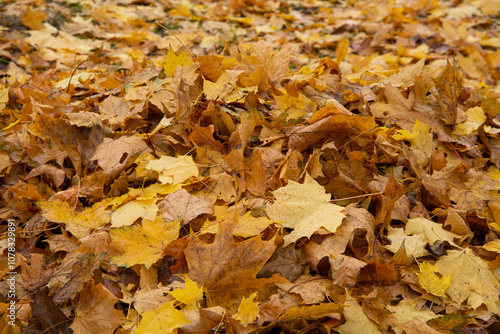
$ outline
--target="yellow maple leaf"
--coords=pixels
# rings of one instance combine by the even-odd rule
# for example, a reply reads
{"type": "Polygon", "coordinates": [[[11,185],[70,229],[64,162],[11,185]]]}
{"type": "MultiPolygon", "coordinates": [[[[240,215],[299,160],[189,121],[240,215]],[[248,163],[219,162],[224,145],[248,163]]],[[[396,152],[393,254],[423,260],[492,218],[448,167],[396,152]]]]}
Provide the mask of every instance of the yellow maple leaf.
{"type": "Polygon", "coordinates": [[[467,116],[467,120],[463,123],[458,124],[456,130],[460,133],[467,135],[477,130],[486,120],[486,116],[483,109],[480,107],[475,107],[467,110],[465,113],[467,116]]]}
{"type": "Polygon", "coordinates": [[[424,262],[420,264],[421,273],[417,273],[419,280],[419,284],[428,292],[436,296],[441,297],[446,297],[445,292],[448,288],[450,286],[451,276],[439,277],[436,273],[437,269],[434,265],[427,262],[424,262]]]}
{"type": "Polygon", "coordinates": [[[204,79],[203,88],[203,92],[205,93],[207,100],[213,100],[222,99],[228,95],[232,91],[236,88],[236,79],[231,77],[225,72],[215,82],[209,81],[211,80],[204,79]]]}
{"type": "Polygon", "coordinates": [[[242,324],[247,324],[252,322],[256,320],[259,315],[260,310],[257,302],[253,302],[258,292],[254,292],[247,298],[243,298],[239,307],[238,312],[233,318],[237,320],[242,324]]]}
{"type": "Polygon", "coordinates": [[[45,27],[42,22],[42,21],[46,19],[47,18],[47,14],[40,10],[32,10],[32,9],[28,7],[21,13],[20,18],[21,23],[25,26],[31,29],[35,30],[39,30],[45,27]]]}
{"type": "Polygon", "coordinates": [[[287,112],[287,119],[293,119],[301,117],[316,110],[317,103],[311,100],[303,94],[299,93],[297,97],[293,96],[289,94],[285,91],[283,95],[275,95],[274,98],[276,102],[276,106],[279,112],[287,112]]]}
{"type": "Polygon", "coordinates": [[[112,220],[111,225],[113,227],[118,227],[129,226],[133,224],[137,219],[141,217],[148,220],[154,220],[157,215],[158,209],[155,203],[157,199],[153,198],[154,199],[142,200],[137,200],[131,201],[125,204],[114,211],[111,216],[112,220]]]}
{"type": "Polygon", "coordinates": [[[344,208],[335,204],[329,203],[330,199],[330,195],[326,193],[325,189],[314,180],[307,172],[303,184],[294,181],[290,181],[287,186],[281,188],[273,192],[276,199],[273,204],[268,207],[266,211],[270,219],[276,221],[283,221],[285,227],[295,229],[292,233],[284,237],[284,242],[285,246],[296,241],[302,237],[309,237],[320,228],[323,227],[329,231],[334,233],[341,224],[345,215],[341,212],[344,208]]]}
{"type": "Polygon", "coordinates": [[[393,253],[397,253],[402,246],[404,241],[404,246],[407,254],[410,254],[416,258],[424,256],[429,255],[429,252],[425,248],[427,244],[425,236],[421,235],[411,235],[406,234],[402,228],[394,228],[389,225],[387,238],[391,241],[391,244],[383,247],[389,250],[393,253]]]}
{"type": "Polygon", "coordinates": [[[69,232],[70,232],[76,237],[80,239],[90,234],[91,229],[92,230],[103,226],[110,221],[110,212],[105,209],[109,205],[109,201],[103,201],[95,204],[91,207],[86,209],[79,213],[75,213],[70,207],[68,203],[62,201],[52,200],[48,201],[38,202],[37,204],[42,210],[42,215],[44,218],[53,222],[64,224],[69,232]]]}
{"type": "Polygon", "coordinates": [[[189,310],[194,310],[199,307],[199,303],[203,298],[204,293],[203,292],[203,287],[198,287],[197,283],[193,281],[186,276],[185,279],[185,289],[179,289],[169,292],[176,300],[185,304],[184,309],[189,310]]]}
{"type": "Polygon", "coordinates": [[[408,141],[416,137],[417,134],[415,133],[411,133],[410,131],[403,129],[401,130],[396,130],[396,131],[391,137],[397,140],[408,140],[408,141]]]}
{"type": "Polygon", "coordinates": [[[407,299],[403,299],[396,305],[387,304],[385,307],[387,310],[391,311],[399,322],[404,323],[417,319],[425,323],[430,320],[441,317],[442,316],[438,315],[431,311],[425,310],[417,310],[416,305],[417,303],[411,300],[407,299]]]}
{"type": "Polygon", "coordinates": [[[148,310],[141,314],[142,319],[135,333],[139,334],[153,333],[170,334],[178,333],[176,329],[188,324],[191,322],[182,311],[176,309],[174,305],[175,301],[171,301],[161,305],[157,310],[148,310]]]}
{"type": "Polygon", "coordinates": [[[433,133],[429,129],[428,125],[417,120],[416,121],[411,133],[416,136],[410,139],[411,145],[411,149],[415,155],[419,164],[423,167],[427,166],[430,158],[432,154],[433,146],[433,133]]]}
{"type": "Polygon", "coordinates": [[[490,268],[484,260],[474,254],[472,249],[468,249],[461,250],[450,250],[436,262],[436,270],[445,277],[451,275],[451,282],[446,292],[454,302],[461,303],[468,299],[470,305],[474,308],[478,308],[483,302],[490,312],[496,313],[500,312],[500,282],[493,274],[490,268]]]}
{"type": "MultiPolygon", "coordinates": [[[[256,218],[251,215],[251,212],[247,212],[242,216],[238,216],[238,224],[234,227],[233,235],[247,238],[258,235],[271,224],[274,222],[265,217],[260,217],[256,218]]],[[[203,233],[218,233],[220,222],[227,220],[234,216],[234,208],[229,208],[221,206],[215,206],[214,209],[215,221],[211,221],[207,220],[204,224],[202,230],[203,233]]]]}
{"type": "Polygon", "coordinates": [[[111,263],[121,266],[130,267],[136,264],[143,264],[148,268],[158,260],[162,255],[164,250],[171,241],[178,238],[180,226],[180,219],[166,224],[161,216],[157,216],[154,221],[143,220],[141,227],[137,226],[125,227],[109,231],[112,241],[122,245],[124,253],[112,258],[111,263]]]}
{"type": "Polygon", "coordinates": [[[176,54],[174,50],[170,48],[167,53],[163,62],[163,67],[165,74],[169,77],[173,76],[178,66],[182,67],[189,65],[194,62],[193,61],[190,55],[186,51],[181,51],[176,54]]]}
{"type": "Polygon", "coordinates": [[[191,156],[179,156],[178,158],[167,156],[162,156],[160,159],[151,161],[147,164],[147,168],[155,171],[159,173],[159,179],[162,184],[166,183],[176,185],[188,180],[189,178],[194,177],[198,178],[198,168],[196,164],[191,156]]]}

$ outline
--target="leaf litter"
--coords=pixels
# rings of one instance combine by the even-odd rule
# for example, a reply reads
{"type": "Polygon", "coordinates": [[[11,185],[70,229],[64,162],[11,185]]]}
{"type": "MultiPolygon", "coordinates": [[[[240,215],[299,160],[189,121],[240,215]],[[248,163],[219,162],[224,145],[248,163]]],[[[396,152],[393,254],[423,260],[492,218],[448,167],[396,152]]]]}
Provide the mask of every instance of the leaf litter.
{"type": "MultiPolygon", "coordinates": [[[[405,333],[498,332],[500,307],[500,182],[500,38],[498,22],[499,2],[478,0],[464,1],[218,1],[12,1],[0,5],[0,108],[0,135],[1,219],[16,222],[16,255],[13,269],[2,259],[2,331],[101,333],[247,333],[272,332],[405,333]],[[6,277],[15,271],[16,317],[9,325],[6,277]]],[[[4,256],[9,248],[6,236],[0,243],[4,256]]]]}

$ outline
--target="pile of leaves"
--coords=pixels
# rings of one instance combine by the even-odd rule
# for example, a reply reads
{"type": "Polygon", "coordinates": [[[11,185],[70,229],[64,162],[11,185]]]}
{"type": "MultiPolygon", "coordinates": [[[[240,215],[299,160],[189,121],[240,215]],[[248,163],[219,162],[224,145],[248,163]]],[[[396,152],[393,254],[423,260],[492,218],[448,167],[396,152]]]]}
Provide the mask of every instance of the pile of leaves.
{"type": "MultiPolygon", "coordinates": [[[[500,64],[499,3],[487,0],[461,1],[317,1],[235,0],[229,1],[107,0],[4,0],[0,5],[0,137],[1,219],[16,222],[16,326],[7,325],[7,284],[1,282],[2,333],[283,333],[498,333],[500,329],[500,139],[500,64]]],[[[4,256],[0,261],[2,278],[11,271],[4,256]]],[[[7,242],[4,232],[0,249],[6,256],[7,242]]]]}

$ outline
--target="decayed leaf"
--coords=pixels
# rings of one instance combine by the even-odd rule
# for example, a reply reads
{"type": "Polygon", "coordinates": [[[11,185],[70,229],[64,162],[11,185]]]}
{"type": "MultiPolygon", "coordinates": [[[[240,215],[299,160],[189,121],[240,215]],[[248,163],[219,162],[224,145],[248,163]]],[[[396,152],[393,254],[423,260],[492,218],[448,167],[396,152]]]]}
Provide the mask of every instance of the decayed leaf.
{"type": "Polygon", "coordinates": [[[292,181],[286,186],[277,190],[273,193],[276,199],[273,204],[266,208],[266,212],[270,218],[275,221],[282,221],[286,227],[295,229],[291,234],[284,236],[285,245],[292,243],[302,237],[309,237],[320,228],[323,227],[332,233],[337,230],[345,216],[342,212],[344,208],[335,204],[329,203],[330,197],[320,185],[310,176],[306,173],[305,179],[303,184],[292,181]]]}
{"type": "Polygon", "coordinates": [[[130,267],[136,264],[143,264],[148,268],[162,256],[163,251],[171,241],[176,240],[179,234],[180,220],[168,223],[165,222],[161,216],[157,216],[154,221],[142,220],[142,227],[134,226],[121,228],[110,231],[110,235],[114,242],[119,243],[123,249],[123,254],[116,256],[112,258],[112,263],[121,266],[130,267]]]}
{"type": "Polygon", "coordinates": [[[67,202],[58,201],[52,200],[53,201],[41,202],[36,203],[42,210],[42,216],[51,221],[64,224],[71,233],[78,238],[82,238],[88,235],[91,230],[104,226],[110,219],[110,212],[105,209],[110,204],[105,201],[95,204],[90,208],[88,208],[77,214],[72,210],[67,202]]]}
{"type": "Polygon", "coordinates": [[[483,304],[485,304],[490,312],[500,312],[500,282],[492,273],[485,261],[475,255],[471,249],[465,249],[461,251],[455,250],[448,251],[447,255],[441,257],[436,263],[436,268],[439,273],[444,276],[451,276],[451,282],[446,292],[454,301],[460,304],[467,300],[472,307],[476,308],[483,304]]]}
{"type": "Polygon", "coordinates": [[[446,297],[445,292],[450,285],[451,280],[451,276],[439,277],[436,273],[436,267],[428,262],[424,262],[420,264],[421,273],[417,273],[419,280],[419,284],[428,292],[436,296],[442,297],[446,297]]]}
{"type": "Polygon", "coordinates": [[[142,318],[136,331],[137,334],[157,333],[172,334],[177,333],[177,329],[191,322],[184,314],[183,312],[176,309],[173,301],[162,304],[157,310],[150,310],[140,314],[142,318]]]}

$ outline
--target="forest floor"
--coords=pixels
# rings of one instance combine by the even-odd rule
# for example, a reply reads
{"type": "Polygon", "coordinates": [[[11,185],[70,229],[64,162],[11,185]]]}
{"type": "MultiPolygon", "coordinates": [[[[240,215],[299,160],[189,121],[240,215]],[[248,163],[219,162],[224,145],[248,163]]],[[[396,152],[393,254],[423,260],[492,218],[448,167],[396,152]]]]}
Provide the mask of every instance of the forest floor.
{"type": "Polygon", "coordinates": [[[0,205],[1,231],[0,333],[357,333],[500,333],[500,2],[487,0],[343,1],[192,0],[5,0],[0,3],[0,205]]]}

